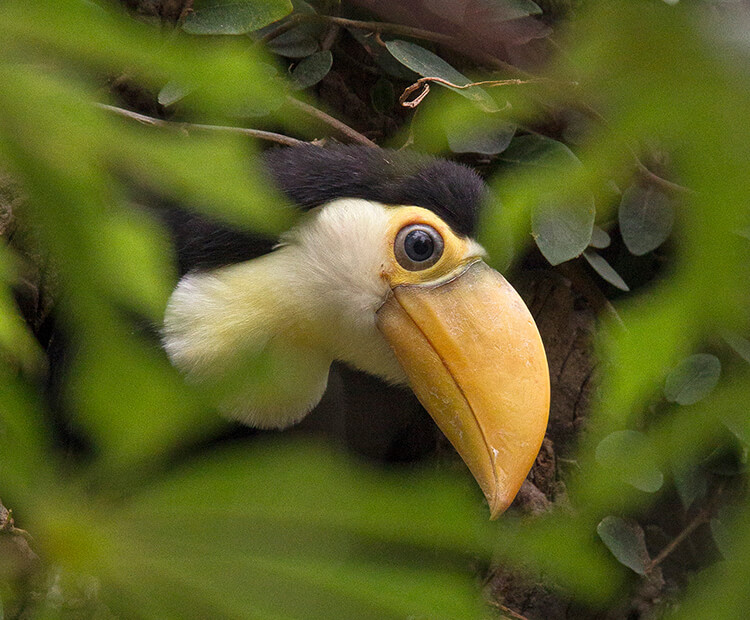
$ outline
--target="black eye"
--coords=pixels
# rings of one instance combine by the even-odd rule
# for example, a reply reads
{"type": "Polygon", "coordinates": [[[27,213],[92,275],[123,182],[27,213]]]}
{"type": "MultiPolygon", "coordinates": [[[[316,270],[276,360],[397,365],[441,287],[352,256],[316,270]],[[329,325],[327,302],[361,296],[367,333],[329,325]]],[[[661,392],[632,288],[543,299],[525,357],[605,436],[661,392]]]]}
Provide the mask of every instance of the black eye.
{"type": "Polygon", "coordinates": [[[442,255],[444,247],[443,239],[435,229],[427,225],[421,224],[412,224],[401,229],[395,239],[394,250],[395,256],[402,267],[411,271],[415,271],[425,269],[435,264],[442,255]]]}

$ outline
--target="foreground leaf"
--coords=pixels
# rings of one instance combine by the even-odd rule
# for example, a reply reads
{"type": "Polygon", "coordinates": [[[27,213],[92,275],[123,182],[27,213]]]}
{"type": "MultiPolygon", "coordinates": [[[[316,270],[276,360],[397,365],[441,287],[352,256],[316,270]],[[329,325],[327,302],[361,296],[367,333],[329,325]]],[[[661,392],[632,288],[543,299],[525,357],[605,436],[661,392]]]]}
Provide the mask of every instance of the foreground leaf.
{"type": "Polygon", "coordinates": [[[646,438],[642,433],[628,430],[614,432],[604,438],[598,445],[595,452],[596,460],[603,466],[613,471],[625,482],[644,492],[653,493],[659,490],[663,484],[664,477],[652,458],[646,458],[640,463],[631,463],[631,455],[645,444],[646,438]]]}

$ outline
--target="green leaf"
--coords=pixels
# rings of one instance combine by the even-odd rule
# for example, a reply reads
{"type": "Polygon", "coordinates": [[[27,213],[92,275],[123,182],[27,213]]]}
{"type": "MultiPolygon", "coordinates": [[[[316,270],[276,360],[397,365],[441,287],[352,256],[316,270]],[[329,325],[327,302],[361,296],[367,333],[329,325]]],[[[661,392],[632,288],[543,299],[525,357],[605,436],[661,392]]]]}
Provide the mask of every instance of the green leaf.
{"type": "Polygon", "coordinates": [[[295,28],[278,36],[270,41],[267,45],[268,50],[276,54],[289,58],[305,58],[317,52],[319,47],[318,41],[305,29],[306,23],[295,28]]]}
{"type": "Polygon", "coordinates": [[[532,234],[541,252],[552,265],[556,265],[579,256],[586,249],[590,242],[595,215],[595,210],[593,198],[583,199],[579,202],[565,204],[555,203],[553,197],[547,196],[547,202],[537,205],[532,214],[532,234]]]}
{"type": "Polygon", "coordinates": [[[292,72],[293,88],[301,90],[313,86],[325,77],[331,69],[333,60],[331,52],[328,50],[315,53],[299,62],[292,72]]]}
{"type": "Polygon", "coordinates": [[[211,35],[240,35],[261,28],[286,16],[292,11],[292,3],[288,0],[205,0],[196,4],[193,12],[188,15],[182,26],[185,31],[192,34],[211,35]]]}
{"type": "MultiPolygon", "coordinates": [[[[435,77],[440,78],[458,86],[462,86],[472,83],[469,79],[437,55],[416,44],[401,40],[386,41],[386,48],[396,59],[411,70],[424,77],[435,77]]],[[[479,87],[458,89],[447,85],[446,87],[473,101],[487,111],[494,112],[498,110],[494,101],[485,90],[479,87]]]]}
{"type": "Polygon", "coordinates": [[[614,432],[605,437],[598,445],[595,452],[596,459],[602,466],[615,472],[621,480],[644,492],[653,493],[659,490],[663,484],[664,476],[656,464],[652,454],[646,448],[646,437],[641,433],[629,430],[614,432]],[[644,456],[637,462],[633,462],[633,455],[637,450],[644,456]]]}
{"type": "Polygon", "coordinates": [[[579,168],[583,165],[576,155],[564,144],[556,140],[537,134],[527,134],[515,138],[504,152],[501,160],[518,166],[527,166],[555,170],[563,170],[568,166],[579,168]]]}
{"type": "Polygon", "coordinates": [[[750,363],[750,341],[736,333],[732,332],[724,332],[722,336],[729,346],[741,357],[747,362],[750,363]]]}
{"type": "Polygon", "coordinates": [[[608,247],[611,243],[611,239],[609,234],[604,230],[598,226],[595,225],[593,228],[591,241],[590,242],[590,247],[600,249],[604,249],[608,247]]]}
{"type": "Polygon", "coordinates": [[[652,186],[645,186],[636,184],[627,188],[623,194],[619,209],[619,222],[621,234],[624,242],[630,252],[635,255],[643,255],[659,247],[670,235],[674,222],[675,214],[673,204],[667,196],[652,186]]]}
{"type": "Polygon", "coordinates": [[[163,106],[167,107],[179,101],[192,92],[192,88],[188,88],[174,81],[169,81],[159,92],[157,98],[159,103],[163,106]]]}
{"type": "Polygon", "coordinates": [[[666,378],[664,390],[665,397],[670,401],[683,405],[691,405],[706,397],[716,386],[719,380],[721,372],[721,363],[716,356],[709,354],[695,354],[684,360],[673,369],[666,378]]]}
{"type": "Polygon", "coordinates": [[[584,257],[594,270],[605,280],[620,290],[627,291],[631,290],[621,277],[603,257],[591,249],[586,249],[583,253],[584,257]]]}
{"type": "Polygon", "coordinates": [[[673,477],[676,489],[685,510],[689,509],[695,500],[699,498],[705,497],[708,487],[708,482],[707,475],[704,469],[696,466],[684,466],[673,471],[673,477]]]}
{"type": "Polygon", "coordinates": [[[487,155],[495,155],[501,153],[508,148],[517,128],[512,124],[504,124],[498,127],[484,126],[463,127],[459,125],[450,124],[446,126],[446,135],[450,149],[455,153],[475,153],[487,155]]]}
{"type": "Polygon", "coordinates": [[[644,575],[647,567],[651,560],[646,548],[644,532],[639,524],[631,520],[627,520],[614,516],[606,516],[597,526],[597,534],[619,562],[639,574],[644,575]]]}

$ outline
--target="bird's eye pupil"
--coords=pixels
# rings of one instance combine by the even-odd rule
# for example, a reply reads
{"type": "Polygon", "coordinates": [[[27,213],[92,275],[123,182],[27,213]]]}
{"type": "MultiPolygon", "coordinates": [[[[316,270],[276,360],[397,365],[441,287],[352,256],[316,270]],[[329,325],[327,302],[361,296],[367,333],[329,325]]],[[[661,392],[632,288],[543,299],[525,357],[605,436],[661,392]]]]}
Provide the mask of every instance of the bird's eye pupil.
{"type": "Polygon", "coordinates": [[[432,256],[434,249],[434,242],[431,236],[426,232],[422,230],[412,230],[406,237],[404,247],[406,254],[413,260],[419,262],[427,260],[432,256]]]}
{"type": "Polygon", "coordinates": [[[437,263],[443,254],[444,246],[444,240],[436,229],[426,224],[416,223],[405,226],[398,232],[394,244],[394,254],[399,264],[404,268],[411,271],[418,271],[426,269],[437,263]]]}

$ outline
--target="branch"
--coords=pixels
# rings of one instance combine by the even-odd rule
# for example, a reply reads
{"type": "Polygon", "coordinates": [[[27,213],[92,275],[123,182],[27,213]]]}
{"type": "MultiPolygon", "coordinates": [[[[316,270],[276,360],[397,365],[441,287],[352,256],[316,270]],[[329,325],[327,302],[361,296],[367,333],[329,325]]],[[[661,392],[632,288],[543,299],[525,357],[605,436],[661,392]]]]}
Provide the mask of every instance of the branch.
{"type": "Polygon", "coordinates": [[[169,121],[148,116],[129,110],[101,103],[95,103],[96,107],[148,125],[186,131],[195,130],[241,134],[248,137],[270,141],[287,146],[297,146],[309,143],[287,136],[262,130],[240,127],[211,125],[169,121]]]}
{"type": "Polygon", "coordinates": [[[304,113],[328,125],[354,142],[365,145],[372,148],[378,148],[378,145],[362,134],[358,132],[341,121],[314,107],[302,101],[292,97],[288,97],[287,102],[304,113]]]}

